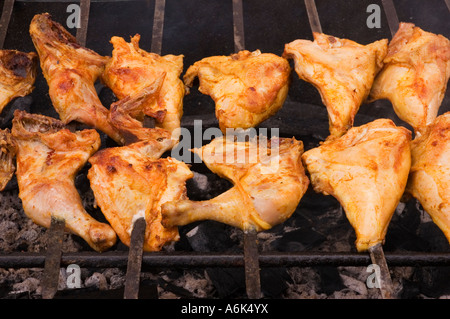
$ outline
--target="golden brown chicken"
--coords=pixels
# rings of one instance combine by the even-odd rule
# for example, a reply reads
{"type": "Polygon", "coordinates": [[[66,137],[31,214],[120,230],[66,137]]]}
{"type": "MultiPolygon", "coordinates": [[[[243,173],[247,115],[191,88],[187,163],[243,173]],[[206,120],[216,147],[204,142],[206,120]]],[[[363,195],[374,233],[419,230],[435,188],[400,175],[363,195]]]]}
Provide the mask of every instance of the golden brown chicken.
{"type": "Polygon", "coordinates": [[[442,231],[450,243],[450,111],[439,116],[423,131],[423,135],[414,139],[411,144],[412,160],[411,169],[406,191],[419,200],[425,210],[442,231]]]}
{"type": "Polygon", "coordinates": [[[151,108],[159,112],[163,115],[156,124],[156,126],[167,130],[174,135],[174,142],[178,141],[180,124],[183,113],[183,100],[185,93],[185,89],[182,81],[179,76],[183,70],[183,55],[169,55],[161,56],[157,54],[147,52],[139,47],[140,34],[136,34],[128,44],[122,37],[112,37],[111,42],[114,47],[111,60],[106,64],[105,70],[102,75],[102,79],[107,86],[114,92],[118,99],[123,99],[129,96],[132,98],[146,88],[150,86],[163,76],[162,82],[158,91],[154,93],[155,97],[151,108]]]}
{"type": "Polygon", "coordinates": [[[137,218],[144,217],[147,223],[143,251],[159,251],[167,242],[179,240],[178,227],[164,227],[161,223],[161,206],[164,202],[186,198],[186,180],[192,178],[193,174],[186,164],[173,158],[159,158],[163,152],[169,148],[171,144],[151,140],[134,143],[126,146],[105,149],[98,152],[88,161],[93,165],[89,170],[88,175],[96,200],[103,213],[114,229],[120,239],[125,245],[129,245],[134,222],[137,218]]]}
{"type": "Polygon", "coordinates": [[[296,72],[301,79],[310,83],[316,87],[320,94],[323,102],[327,109],[329,120],[330,139],[342,136],[347,130],[353,126],[354,118],[360,107],[369,94],[375,76],[381,68],[383,59],[387,52],[388,40],[384,39],[366,45],[362,45],[350,40],[314,32],[314,42],[307,40],[296,40],[285,45],[283,56],[294,60],[296,72]]]}
{"type": "Polygon", "coordinates": [[[83,123],[104,132],[118,143],[123,143],[122,138],[108,120],[109,110],[102,105],[95,89],[94,84],[103,71],[108,58],[101,56],[95,52],[79,45],[74,37],[58,23],[52,20],[48,13],[35,15],[30,25],[30,34],[40,59],[41,68],[49,87],[49,94],[53,104],[62,121],[66,124],[72,121],[83,123]]]}
{"type": "Polygon", "coordinates": [[[19,188],[19,196],[22,201],[25,214],[37,224],[44,227],[50,227],[52,217],[65,221],[65,226],[67,230],[81,237],[96,251],[105,251],[116,243],[116,235],[113,229],[107,224],[97,221],[85,211],[79,194],[74,183],[76,173],[84,166],[88,159],[100,146],[100,137],[96,130],[92,129],[78,131],[74,133],[67,129],[61,121],[41,115],[27,113],[23,111],[15,111],[13,121],[12,134],[18,145],[16,174],[19,188]]]}
{"type": "Polygon", "coordinates": [[[384,60],[384,66],[376,78],[370,94],[370,100],[385,99],[390,100],[397,115],[404,121],[412,126],[415,132],[420,134],[436,117],[444,96],[450,75],[450,41],[443,36],[424,31],[411,23],[400,23],[399,29],[389,44],[388,53],[384,60]]]}
{"type": "Polygon", "coordinates": [[[334,196],[341,204],[349,221],[356,233],[356,247],[358,251],[365,251],[379,243],[384,243],[385,236],[389,223],[398,204],[404,192],[410,167],[411,157],[410,148],[411,132],[403,127],[398,127],[389,119],[379,119],[361,126],[352,128],[344,135],[337,139],[326,141],[320,146],[307,151],[301,156],[309,173],[314,190],[321,193],[334,196]]]}
{"type": "Polygon", "coordinates": [[[150,123],[152,127],[145,127],[146,121],[149,117],[153,118],[161,123],[166,113],[164,110],[160,110],[157,105],[160,89],[165,77],[164,74],[153,83],[143,89],[133,96],[127,96],[111,105],[109,117],[111,122],[117,129],[120,133],[126,145],[140,141],[161,139],[165,139],[171,141],[172,147],[177,140],[169,130],[157,127],[153,127],[155,123],[150,123]]]}
{"type": "Polygon", "coordinates": [[[241,128],[245,129],[256,126],[276,113],[282,106],[287,96],[291,69],[287,60],[271,53],[262,53],[258,50],[251,52],[244,50],[230,56],[214,56],[205,58],[195,63],[189,67],[183,78],[187,87],[192,87],[195,77],[199,79],[199,91],[204,94],[210,95],[215,103],[215,112],[221,129],[224,134],[227,128],[241,128]]]}
{"type": "Polygon", "coordinates": [[[300,157],[303,152],[303,143],[292,138],[273,138],[269,141],[264,139],[236,142],[229,138],[221,137],[214,139],[211,143],[193,151],[200,156],[211,171],[231,181],[234,185],[231,189],[212,199],[204,201],[181,200],[169,202],[163,205],[163,225],[170,226],[183,225],[201,220],[213,220],[239,228],[245,231],[253,229],[257,231],[263,231],[283,222],[293,214],[308,187],[309,182],[302,165],[300,157]]]}
{"type": "Polygon", "coordinates": [[[17,97],[22,97],[31,93],[34,88],[35,78],[36,78],[37,56],[34,52],[26,53],[14,50],[0,50],[0,114],[5,106],[12,100],[17,97]]]}
{"type": "Polygon", "coordinates": [[[15,170],[15,158],[17,151],[17,144],[10,133],[9,129],[0,130],[0,149],[1,153],[0,158],[0,191],[4,190],[6,186],[11,179],[14,174],[15,170]]]}

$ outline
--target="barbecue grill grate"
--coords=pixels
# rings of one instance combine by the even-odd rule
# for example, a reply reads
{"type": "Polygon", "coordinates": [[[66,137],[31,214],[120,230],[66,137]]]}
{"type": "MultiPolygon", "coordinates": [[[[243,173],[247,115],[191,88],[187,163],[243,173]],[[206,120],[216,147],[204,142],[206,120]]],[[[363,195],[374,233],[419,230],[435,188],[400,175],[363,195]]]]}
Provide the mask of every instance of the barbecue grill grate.
{"type": "MultiPolygon", "coordinates": [[[[61,253],[60,248],[49,250],[47,254],[20,252],[0,254],[0,268],[24,268],[45,267],[44,292],[49,290],[48,299],[53,297],[57,287],[54,278],[59,276],[59,267],[76,264],[81,267],[96,268],[115,267],[133,269],[133,282],[127,281],[125,291],[133,291],[124,298],[137,298],[139,272],[152,268],[167,267],[193,268],[204,267],[245,267],[247,294],[250,298],[259,298],[261,294],[259,267],[367,266],[371,263],[370,254],[346,252],[258,252],[256,234],[244,233],[244,248],[242,253],[206,253],[173,251],[167,252],[143,253],[141,257],[129,258],[139,238],[131,244],[130,251],[113,251],[102,253],[89,252],[61,253]],[[45,266],[50,261],[60,263],[52,266],[45,266]]],[[[76,31],[76,36],[79,43],[95,50],[101,54],[109,54],[103,46],[99,52],[100,44],[90,41],[90,37],[99,25],[99,20],[90,28],[90,14],[91,4],[101,2],[122,4],[129,2],[147,4],[148,20],[153,21],[153,28],[146,33],[151,34],[151,51],[160,54],[169,49],[174,49],[170,53],[177,54],[180,48],[174,48],[182,36],[174,41],[169,39],[180,29],[165,24],[165,18],[170,13],[172,21],[179,14],[173,10],[177,4],[171,1],[161,0],[148,1],[114,0],[80,0],[79,4],[80,12],[80,26],[76,31]]],[[[320,20],[315,0],[305,0],[304,4],[290,1],[289,4],[301,7],[304,11],[299,16],[294,29],[308,19],[310,31],[333,33],[328,31],[334,22],[333,35],[339,36],[346,28],[350,38],[361,30],[350,30],[340,15],[351,6],[366,7],[373,3],[383,9],[382,22],[389,27],[371,30],[365,42],[395,34],[399,20],[393,0],[348,2],[339,10],[334,11],[330,6],[325,6],[322,1],[318,1],[324,14],[320,20]]],[[[256,41],[254,35],[256,26],[249,25],[246,30],[245,10],[258,9],[253,12],[257,17],[268,3],[264,1],[251,1],[233,0],[226,4],[221,4],[219,9],[228,8],[222,14],[232,17],[232,25],[219,22],[219,32],[215,35],[217,42],[223,42],[221,49],[231,51],[234,44],[234,51],[258,49],[270,51],[267,44],[256,41]],[[230,30],[233,35],[233,42],[223,40],[230,30]]],[[[385,252],[386,261],[391,266],[450,266],[450,252],[407,252],[385,252]]],[[[0,21],[0,48],[5,47],[5,43],[14,44],[19,40],[12,39],[17,31],[8,29],[15,10],[27,10],[27,4],[33,0],[5,0],[0,21]]],[[[303,136],[311,133],[301,125],[301,118],[285,124],[280,117],[275,116],[269,123],[276,127],[281,127],[281,134],[288,136],[303,136]]],[[[291,40],[303,37],[291,30],[284,36],[272,26],[259,26],[268,43],[276,37],[275,43],[286,43],[291,40]]],[[[211,114],[187,114],[183,120],[182,126],[192,128],[195,119],[202,119],[207,126],[216,126],[216,121],[211,118],[211,114]]],[[[430,31],[443,34],[448,37],[450,30],[444,28],[442,21],[436,18],[429,22],[430,31]]],[[[296,87],[291,94],[295,98],[299,91],[305,91],[306,98],[312,97],[307,103],[320,104],[318,96],[306,87],[296,87]]],[[[40,0],[43,9],[48,1],[54,4],[69,4],[75,1],[63,0],[40,0]]],[[[189,104],[196,100],[206,104],[211,103],[194,93],[187,97],[189,104]]],[[[52,227],[48,230],[56,242],[62,235],[57,233],[57,227],[52,227]]],[[[192,53],[203,57],[209,54],[208,48],[203,47],[192,53]]],[[[448,111],[450,105],[447,92],[441,112],[448,111]]],[[[49,102],[45,94],[41,94],[36,104],[49,102]]],[[[407,13],[403,12],[401,21],[414,12],[414,4],[407,13]]],[[[450,11],[449,0],[435,0],[442,7],[444,3],[450,11]]],[[[185,65],[190,65],[198,57],[186,57],[185,65]]],[[[53,116],[57,116],[52,110],[44,109],[40,113],[53,116]]],[[[417,24],[426,29],[421,22],[431,17],[419,18],[417,24]]],[[[280,21],[279,12],[275,7],[273,14],[280,21]]],[[[45,84],[37,84],[37,90],[45,88],[45,84]]],[[[402,9],[408,8],[403,1],[401,5],[402,9]]],[[[367,17],[368,13],[361,12],[361,17],[367,17]]],[[[23,46],[24,51],[34,48],[23,46]]],[[[394,114],[387,114],[397,120],[394,114]]],[[[204,27],[199,21],[193,21],[204,27]]]]}

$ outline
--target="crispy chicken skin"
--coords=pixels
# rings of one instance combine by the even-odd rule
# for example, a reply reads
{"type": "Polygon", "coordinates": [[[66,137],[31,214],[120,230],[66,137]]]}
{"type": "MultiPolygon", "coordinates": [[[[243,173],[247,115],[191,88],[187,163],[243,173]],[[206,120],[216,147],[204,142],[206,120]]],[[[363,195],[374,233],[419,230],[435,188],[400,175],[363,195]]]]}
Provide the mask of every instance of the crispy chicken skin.
{"type": "Polygon", "coordinates": [[[103,106],[96,92],[94,84],[102,73],[109,58],[101,56],[95,52],[79,45],[74,37],[58,23],[52,20],[48,13],[35,15],[30,25],[30,35],[39,56],[41,68],[49,87],[49,94],[53,104],[60,117],[61,121],[66,124],[72,121],[77,121],[98,129],[106,134],[118,143],[123,143],[122,138],[108,120],[109,110],[103,106]]]}
{"type": "Polygon", "coordinates": [[[9,102],[15,98],[25,96],[32,92],[35,83],[37,64],[38,62],[36,53],[32,52],[26,53],[14,50],[0,50],[0,113],[9,102]]]}
{"type": "Polygon", "coordinates": [[[141,141],[163,139],[170,141],[172,146],[176,143],[176,139],[174,139],[172,134],[168,130],[158,127],[145,127],[147,117],[154,118],[157,123],[161,123],[166,114],[166,110],[160,110],[157,104],[159,94],[165,75],[163,74],[147,87],[146,87],[133,96],[127,96],[111,105],[109,117],[112,124],[117,128],[124,140],[125,145],[141,141]]]}
{"type": "Polygon", "coordinates": [[[442,231],[450,243],[450,111],[439,116],[424,130],[422,135],[414,139],[411,143],[412,162],[411,169],[406,191],[417,199],[442,231]]]}
{"type": "Polygon", "coordinates": [[[308,188],[309,182],[302,165],[300,157],[303,151],[303,143],[292,138],[272,138],[265,149],[266,141],[261,139],[244,142],[236,142],[227,137],[215,138],[211,143],[193,151],[200,156],[209,169],[220,176],[229,180],[234,184],[232,188],[211,200],[201,201],[182,200],[169,202],[163,205],[162,209],[163,217],[163,225],[169,226],[184,225],[201,220],[213,220],[239,228],[245,231],[252,229],[263,231],[283,222],[290,217],[297,207],[302,197],[308,188]]]}
{"type": "Polygon", "coordinates": [[[444,96],[450,75],[450,41],[443,36],[424,31],[411,23],[400,23],[399,29],[389,44],[388,53],[384,60],[384,66],[375,79],[370,95],[370,100],[385,99],[390,100],[397,115],[404,121],[412,126],[415,132],[420,134],[436,117],[444,96]]]}
{"type": "Polygon", "coordinates": [[[349,221],[356,233],[356,247],[358,251],[366,251],[371,247],[379,243],[383,243],[388,226],[394,212],[404,192],[407,181],[411,160],[410,144],[411,132],[403,127],[398,127],[389,119],[378,119],[374,121],[359,127],[353,127],[344,135],[337,139],[326,141],[320,146],[309,150],[302,155],[302,159],[310,175],[312,185],[315,191],[334,196],[341,204],[349,221]]]}
{"type": "Polygon", "coordinates": [[[4,190],[6,186],[11,179],[14,174],[15,170],[15,158],[17,151],[17,144],[10,133],[9,129],[0,130],[0,149],[1,153],[0,160],[0,191],[4,190]]]}
{"type": "Polygon", "coordinates": [[[220,129],[225,133],[227,128],[241,128],[245,129],[256,126],[276,113],[282,106],[287,96],[291,69],[287,60],[271,53],[262,53],[258,50],[251,52],[244,50],[229,56],[216,56],[208,57],[196,62],[188,68],[183,78],[185,83],[188,88],[192,87],[195,77],[199,78],[199,92],[208,95],[215,101],[215,111],[219,124],[220,129]]]}
{"type": "Polygon", "coordinates": [[[296,40],[285,45],[283,56],[294,60],[295,70],[299,78],[310,83],[316,87],[320,94],[323,102],[327,109],[329,120],[330,139],[342,136],[353,124],[354,118],[360,107],[369,94],[374,78],[381,68],[383,59],[387,53],[388,39],[383,39],[366,45],[362,45],[350,40],[314,32],[314,42],[307,40],[296,40]]]}
{"type": "Polygon", "coordinates": [[[112,57],[106,65],[105,69],[102,75],[103,82],[111,89],[118,99],[123,99],[127,97],[134,97],[147,87],[151,85],[163,76],[161,85],[155,96],[152,107],[155,111],[164,112],[164,115],[155,126],[167,130],[172,134],[175,141],[178,141],[180,124],[183,113],[183,100],[185,93],[184,85],[180,77],[183,70],[183,55],[169,55],[161,56],[157,54],[147,52],[139,47],[140,34],[137,34],[131,38],[130,44],[122,38],[117,36],[110,38],[114,48],[112,53],[112,57]]]}
{"type": "Polygon", "coordinates": [[[147,225],[145,233],[144,251],[159,251],[167,242],[179,240],[178,227],[164,227],[161,223],[161,205],[167,201],[183,199],[187,197],[185,184],[186,180],[192,178],[193,174],[186,164],[173,158],[158,158],[167,147],[154,141],[144,141],[125,146],[105,149],[98,152],[88,161],[93,165],[89,170],[88,175],[96,200],[103,213],[114,229],[122,242],[126,245],[130,245],[130,239],[134,221],[140,217],[145,217],[147,225]]]}
{"type": "Polygon", "coordinates": [[[103,251],[108,249],[116,243],[116,235],[114,231],[109,225],[97,221],[85,211],[80,197],[74,183],[76,173],[84,166],[88,159],[100,146],[100,137],[96,130],[92,129],[78,131],[74,133],[68,130],[61,121],[41,115],[27,113],[23,111],[16,111],[13,120],[12,134],[18,145],[16,174],[19,188],[19,196],[22,201],[25,214],[37,224],[44,227],[50,227],[52,217],[64,220],[67,230],[81,237],[96,251],[103,251]]]}

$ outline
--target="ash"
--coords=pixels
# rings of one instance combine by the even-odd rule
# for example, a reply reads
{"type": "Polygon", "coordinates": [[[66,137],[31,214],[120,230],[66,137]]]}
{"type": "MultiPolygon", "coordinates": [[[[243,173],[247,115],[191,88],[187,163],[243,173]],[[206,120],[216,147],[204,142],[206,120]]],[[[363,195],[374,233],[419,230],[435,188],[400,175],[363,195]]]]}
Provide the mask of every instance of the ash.
{"type": "MultiPolygon", "coordinates": [[[[330,196],[324,196],[308,190],[294,214],[284,223],[257,235],[259,251],[296,252],[300,251],[355,252],[355,235],[338,202],[330,196]]],[[[366,267],[337,267],[331,266],[309,267],[280,267],[261,268],[260,276],[263,298],[304,299],[381,299],[378,289],[368,287],[366,281],[369,275],[366,267]]],[[[239,268],[214,268],[201,269],[158,269],[141,272],[142,289],[153,286],[151,298],[167,299],[188,298],[229,298],[246,299],[244,270],[239,268]]],[[[441,232],[415,200],[410,200],[400,203],[389,227],[384,251],[449,251],[448,243],[441,232]]],[[[24,214],[16,185],[13,179],[10,185],[0,195],[0,249],[1,253],[18,252],[42,252],[46,251],[47,232],[45,228],[36,225],[24,214]]],[[[238,229],[212,221],[204,221],[191,224],[180,228],[181,240],[163,248],[168,251],[228,252],[243,252],[243,233],[238,229]]],[[[450,277],[450,267],[390,267],[391,275],[395,289],[399,297],[405,299],[427,299],[450,298],[450,288],[444,279],[450,277]]],[[[81,268],[81,286],[76,289],[67,286],[68,272],[61,267],[58,292],[61,296],[76,297],[75,291],[94,292],[123,291],[126,269],[114,268],[94,269],[81,268]]],[[[43,268],[9,269],[0,269],[0,299],[28,298],[41,299],[43,268]]],[[[188,196],[193,199],[211,198],[230,188],[230,183],[206,172],[197,172],[188,185],[188,196]]],[[[94,217],[103,221],[103,217],[94,204],[94,197],[86,181],[85,172],[81,172],[76,181],[85,209],[94,217]]],[[[90,249],[79,237],[67,233],[64,237],[63,252],[85,251],[90,249]]],[[[113,249],[127,249],[120,242],[113,249]]]]}

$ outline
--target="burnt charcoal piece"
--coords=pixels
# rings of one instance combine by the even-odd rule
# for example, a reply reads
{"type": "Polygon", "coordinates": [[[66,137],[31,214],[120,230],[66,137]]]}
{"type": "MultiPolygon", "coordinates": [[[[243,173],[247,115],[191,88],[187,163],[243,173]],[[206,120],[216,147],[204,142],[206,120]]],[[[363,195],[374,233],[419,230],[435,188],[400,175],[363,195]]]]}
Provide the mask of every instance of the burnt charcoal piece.
{"type": "Polygon", "coordinates": [[[418,237],[425,241],[429,247],[429,250],[434,251],[439,251],[446,252],[450,251],[450,247],[448,241],[442,232],[439,228],[435,223],[430,221],[430,222],[423,223],[419,226],[418,237]]]}
{"type": "Polygon", "coordinates": [[[448,278],[450,278],[450,267],[423,267],[421,268],[417,268],[415,275],[414,275],[417,279],[418,285],[421,293],[428,297],[433,298],[437,298],[441,296],[450,294],[450,287],[448,284],[448,278]]]}
{"type": "Polygon", "coordinates": [[[190,230],[186,235],[187,240],[194,251],[205,252],[215,252],[228,251],[234,247],[237,247],[237,243],[231,239],[231,227],[227,225],[213,221],[205,221],[200,223],[195,227],[190,230]]]}
{"type": "Polygon", "coordinates": [[[288,282],[292,282],[291,278],[287,272],[286,268],[282,267],[277,268],[265,268],[261,269],[260,275],[261,285],[261,289],[264,297],[273,298],[281,298],[283,293],[285,292],[288,287],[288,282]]]}
{"type": "Polygon", "coordinates": [[[216,289],[217,297],[222,298],[229,298],[237,294],[245,294],[245,273],[243,268],[207,268],[206,271],[213,284],[216,289]]]}
{"type": "Polygon", "coordinates": [[[343,283],[338,270],[336,267],[317,267],[317,270],[320,277],[320,284],[318,293],[323,293],[329,295],[333,294],[333,292],[342,290],[347,287],[343,283]]]}
{"type": "Polygon", "coordinates": [[[23,110],[29,112],[31,106],[33,102],[33,98],[29,95],[24,97],[19,97],[13,100],[12,102],[5,106],[0,116],[0,128],[3,129],[7,128],[11,128],[15,110],[23,110]]]}
{"type": "Polygon", "coordinates": [[[309,227],[301,227],[301,228],[288,232],[280,238],[276,240],[272,243],[272,249],[279,251],[300,251],[309,250],[313,249],[317,247],[326,240],[326,237],[322,234],[309,227]]]}
{"type": "Polygon", "coordinates": [[[429,251],[431,247],[429,243],[424,239],[427,237],[419,236],[418,231],[421,222],[420,218],[421,212],[417,210],[415,199],[407,202],[405,207],[400,214],[396,213],[393,217],[388,229],[384,246],[385,251],[405,250],[410,251],[429,251]]]}

